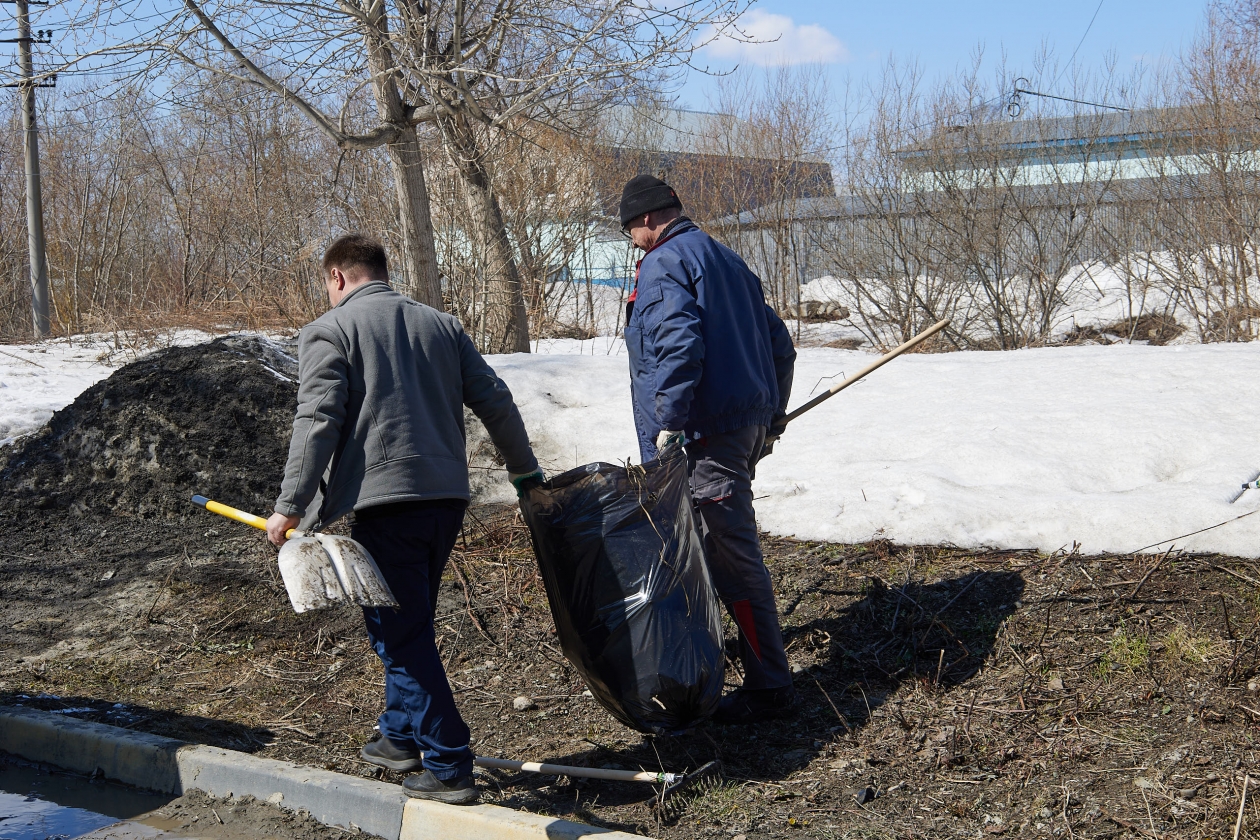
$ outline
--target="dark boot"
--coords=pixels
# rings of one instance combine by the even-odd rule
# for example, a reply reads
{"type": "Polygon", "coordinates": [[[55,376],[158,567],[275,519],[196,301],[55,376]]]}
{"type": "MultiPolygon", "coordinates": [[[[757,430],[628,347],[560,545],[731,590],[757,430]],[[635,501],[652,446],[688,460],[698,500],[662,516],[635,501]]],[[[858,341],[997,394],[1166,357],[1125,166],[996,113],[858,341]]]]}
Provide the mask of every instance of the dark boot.
{"type": "Polygon", "coordinates": [[[378,739],[367,744],[361,749],[361,756],[365,761],[384,768],[401,772],[405,772],[417,769],[422,766],[420,751],[414,744],[408,748],[382,736],[378,739]]]}
{"type": "Polygon", "coordinates": [[[798,698],[792,686],[770,689],[745,689],[741,688],[722,697],[712,720],[720,724],[754,724],[765,720],[790,718],[795,715],[798,698]]]}
{"type": "Polygon", "coordinates": [[[436,778],[427,768],[422,773],[410,776],[404,781],[402,786],[406,795],[413,798],[433,800],[450,804],[471,804],[478,799],[479,795],[472,774],[445,782],[436,778]]]}

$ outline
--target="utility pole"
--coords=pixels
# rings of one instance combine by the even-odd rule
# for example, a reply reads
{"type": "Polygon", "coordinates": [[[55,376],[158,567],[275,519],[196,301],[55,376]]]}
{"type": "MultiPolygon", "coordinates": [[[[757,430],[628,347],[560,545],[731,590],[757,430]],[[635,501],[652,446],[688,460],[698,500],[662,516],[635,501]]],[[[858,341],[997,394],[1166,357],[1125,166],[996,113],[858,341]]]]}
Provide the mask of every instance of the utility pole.
{"type": "Polygon", "coordinates": [[[19,66],[21,80],[17,85],[22,100],[25,170],[27,186],[27,212],[28,244],[34,332],[37,339],[48,337],[50,330],[49,291],[38,150],[38,134],[35,107],[35,87],[55,86],[55,75],[50,83],[37,83],[34,79],[32,43],[49,43],[52,34],[51,30],[40,30],[34,38],[30,30],[29,7],[32,1],[37,5],[48,5],[38,0],[3,0],[17,5],[18,37],[2,41],[19,44],[19,66]]]}

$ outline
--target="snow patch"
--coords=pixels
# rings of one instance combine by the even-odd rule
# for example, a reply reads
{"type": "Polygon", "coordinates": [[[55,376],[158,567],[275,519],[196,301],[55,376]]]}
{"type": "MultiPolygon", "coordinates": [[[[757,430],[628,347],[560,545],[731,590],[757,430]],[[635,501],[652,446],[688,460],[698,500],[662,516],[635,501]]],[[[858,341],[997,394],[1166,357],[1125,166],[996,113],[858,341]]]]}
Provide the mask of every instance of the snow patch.
{"type": "MultiPolygon", "coordinates": [[[[1056,550],[1080,543],[1083,552],[1129,552],[1218,523],[1260,507],[1260,490],[1228,504],[1234,492],[1260,465],[1250,414],[1260,391],[1260,348],[1249,343],[1163,347],[1124,345],[916,355],[901,358],[796,421],[757,472],[758,522],[770,532],[809,539],[859,542],[879,537],[905,543],[1056,550]]],[[[624,351],[591,356],[589,343],[540,344],[539,354],[489,357],[516,397],[539,457],[550,475],[591,461],[638,460],[624,351]]],[[[869,353],[821,348],[800,349],[792,405],[871,360],[869,353]]],[[[1175,542],[1179,548],[1260,557],[1259,515],[1175,542]]],[[[496,477],[484,498],[511,500],[511,490],[496,477]]]]}
{"type": "MultiPolygon", "coordinates": [[[[760,525],[771,532],[811,539],[856,542],[882,537],[905,543],[1055,550],[1079,543],[1083,552],[1130,552],[1153,544],[1260,558],[1260,516],[1248,517],[1173,543],[1167,541],[1260,508],[1260,490],[1228,503],[1240,484],[1260,470],[1253,415],[1260,392],[1260,344],[1154,346],[1122,345],[911,355],[897,360],[796,421],[760,468],[754,488],[760,525]]],[[[539,340],[535,353],[488,357],[516,397],[541,463],[550,475],[594,461],[638,461],[625,347],[619,338],[539,340]]],[[[32,431],[124,360],[101,360],[102,344],[78,339],[30,347],[8,346],[0,356],[0,433],[9,438],[32,431]]],[[[799,351],[792,406],[873,359],[867,352],[807,346],[799,351]]],[[[468,424],[477,500],[513,501],[514,495],[479,423],[468,424]]]]}

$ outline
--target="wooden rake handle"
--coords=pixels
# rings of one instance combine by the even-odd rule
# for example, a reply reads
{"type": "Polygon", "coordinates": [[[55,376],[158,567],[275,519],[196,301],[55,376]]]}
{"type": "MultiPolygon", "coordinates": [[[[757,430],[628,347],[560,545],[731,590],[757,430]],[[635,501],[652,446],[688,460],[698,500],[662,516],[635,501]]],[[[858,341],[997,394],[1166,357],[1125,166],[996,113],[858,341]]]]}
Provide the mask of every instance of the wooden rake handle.
{"type": "Polygon", "coordinates": [[[785,425],[866,376],[875,370],[944,329],[950,322],[949,318],[940,321],[865,367],[855,374],[799,407],[787,415],[781,423],[785,425]]]}

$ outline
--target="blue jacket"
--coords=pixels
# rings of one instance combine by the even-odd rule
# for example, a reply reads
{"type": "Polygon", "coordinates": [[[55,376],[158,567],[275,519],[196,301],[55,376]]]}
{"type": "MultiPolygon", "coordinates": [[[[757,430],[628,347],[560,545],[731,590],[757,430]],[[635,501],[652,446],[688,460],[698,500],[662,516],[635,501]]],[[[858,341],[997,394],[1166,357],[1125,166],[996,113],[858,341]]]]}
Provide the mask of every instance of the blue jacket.
{"type": "Polygon", "coordinates": [[[655,440],[662,429],[681,430],[692,440],[752,425],[773,426],[772,421],[786,413],[796,354],[784,323],[766,303],[760,280],[738,255],[683,218],[666,230],[660,242],[641,259],[634,301],[629,306],[625,338],[629,355],[634,413],[642,460],[646,462],[657,455],[655,440]]]}

